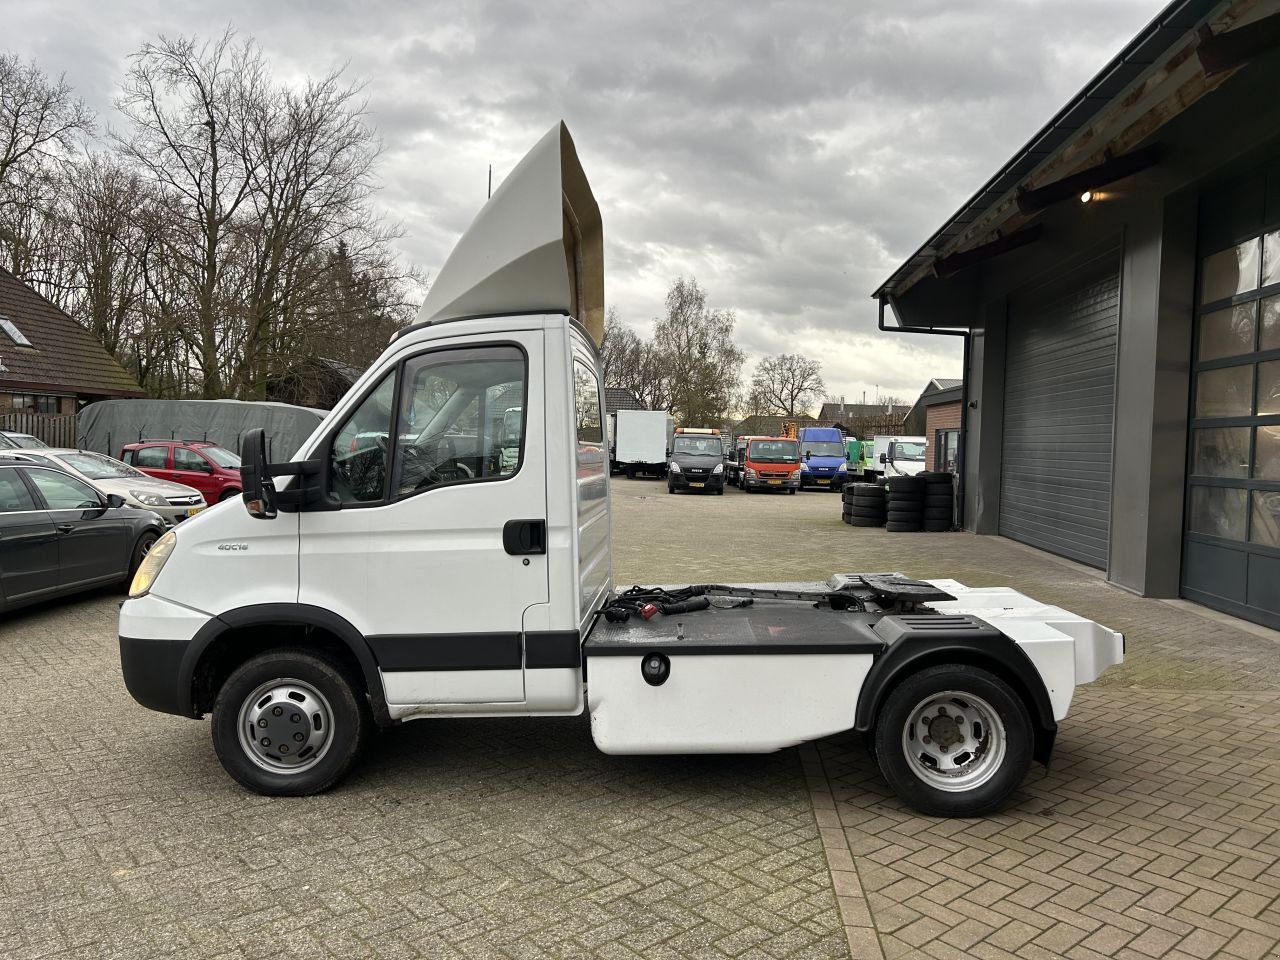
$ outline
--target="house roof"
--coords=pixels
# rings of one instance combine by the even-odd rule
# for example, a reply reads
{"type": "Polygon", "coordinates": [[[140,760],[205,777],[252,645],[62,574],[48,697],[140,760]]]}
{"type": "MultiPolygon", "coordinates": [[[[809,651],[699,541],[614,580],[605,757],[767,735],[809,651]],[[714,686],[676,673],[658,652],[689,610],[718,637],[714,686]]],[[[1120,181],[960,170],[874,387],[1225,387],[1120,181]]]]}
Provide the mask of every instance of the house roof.
{"type": "Polygon", "coordinates": [[[1137,149],[1163,125],[1221,84],[1231,71],[1207,76],[1195,55],[1201,28],[1209,27],[1215,37],[1263,13],[1249,0],[1173,0],[1106,66],[902,264],[871,295],[881,300],[903,293],[931,271],[939,260],[1005,237],[1027,225],[1037,214],[1019,210],[1018,192],[1057,183],[1108,158],[1117,157],[1137,149]]]}
{"type": "Polygon", "coordinates": [[[614,387],[604,387],[606,414],[615,412],[619,410],[646,410],[648,409],[629,389],[614,387]]]}
{"type": "Polygon", "coordinates": [[[6,318],[31,345],[18,344],[7,331],[0,329],[0,383],[4,389],[38,392],[65,392],[97,397],[143,397],[144,390],[88,331],[58,307],[0,267],[0,317],[6,318]]]}
{"type": "Polygon", "coordinates": [[[890,415],[901,407],[891,410],[887,404],[881,403],[851,403],[827,402],[822,405],[819,414],[819,419],[826,420],[837,420],[846,421],[867,418],[876,418],[890,415]]]}
{"type": "Polygon", "coordinates": [[[926,386],[916,401],[909,410],[904,420],[908,422],[924,408],[951,402],[961,402],[963,390],[963,379],[934,378],[926,386]]]}

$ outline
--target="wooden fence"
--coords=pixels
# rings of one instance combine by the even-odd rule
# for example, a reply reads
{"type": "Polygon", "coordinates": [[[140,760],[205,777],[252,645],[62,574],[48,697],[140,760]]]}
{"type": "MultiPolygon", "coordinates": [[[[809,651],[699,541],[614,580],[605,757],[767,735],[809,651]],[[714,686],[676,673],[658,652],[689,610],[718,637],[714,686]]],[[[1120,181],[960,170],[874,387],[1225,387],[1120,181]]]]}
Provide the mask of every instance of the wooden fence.
{"type": "Polygon", "coordinates": [[[19,412],[0,415],[0,431],[11,431],[33,435],[52,447],[73,448],[78,447],[77,427],[77,414],[57,415],[19,412]]]}

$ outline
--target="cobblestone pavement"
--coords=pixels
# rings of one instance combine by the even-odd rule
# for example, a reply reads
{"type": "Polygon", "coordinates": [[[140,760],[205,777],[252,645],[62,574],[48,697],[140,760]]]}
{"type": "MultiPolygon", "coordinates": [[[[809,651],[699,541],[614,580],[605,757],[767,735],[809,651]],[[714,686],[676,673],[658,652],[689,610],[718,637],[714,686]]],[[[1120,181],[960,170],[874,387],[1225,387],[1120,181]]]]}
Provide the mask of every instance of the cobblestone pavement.
{"type": "Polygon", "coordinates": [[[7,617],[0,629],[0,957],[607,957],[1210,957],[1275,957],[1279,934],[1280,644],[1170,604],[1134,598],[1088,573],[999,540],[956,534],[893,535],[844,526],[834,495],[669,497],[658,482],[614,483],[617,582],[822,578],[834,570],[889,569],[980,584],[1006,583],[1095,617],[1129,635],[1129,662],[1080,694],[1061,732],[1052,773],[1034,770],[1008,812],[976,822],[915,817],[891,797],[857,738],[843,737],[766,757],[610,758],[596,753],[583,719],[424,721],[383,733],[357,773],[333,793],[304,800],[266,799],[243,792],[221,772],[209,744],[208,725],[150,713],[129,701],[120,681],[114,641],[115,594],[100,594],[7,617]]]}
{"type": "Polygon", "coordinates": [[[1138,598],[1102,582],[1098,574],[996,538],[954,534],[895,534],[840,524],[837,497],[815,493],[773,498],[737,494],[697,500],[615,484],[618,581],[696,578],[710,565],[719,580],[759,578],[763,562],[793,578],[824,578],[833,571],[898,570],[917,577],[951,577],[972,585],[1008,585],[1098,620],[1127,634],[1127,662],[1077,693],[1070,717],[1061,725],[1051,772],[1035,767],[1007,812],[981,820],[938,820],[916,816],[891,796],[858,736],[839,736],[800,749],[854,957],[1009,958],[1269,958],[1280,954],[1280,637],[1208,618],[1185,605],[1138,598]],[[641,549],[640,529],[675,531],[661,557],[641,549]],[[769,537],[752,520],[765,513],[786,518],[769,537]]]}

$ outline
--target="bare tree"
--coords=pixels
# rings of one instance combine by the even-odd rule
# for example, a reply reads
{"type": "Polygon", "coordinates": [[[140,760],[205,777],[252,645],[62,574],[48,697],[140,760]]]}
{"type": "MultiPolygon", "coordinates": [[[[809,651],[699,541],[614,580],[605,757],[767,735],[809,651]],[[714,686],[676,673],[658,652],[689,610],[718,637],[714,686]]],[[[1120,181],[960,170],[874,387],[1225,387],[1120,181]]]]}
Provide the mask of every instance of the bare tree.
{"type": "Polygon", "coordinates": [[[708,309],[705,293],[694,278],[679,277],[669,288],[666,300],[668,314],[655,322],[653,344],[668,376],[669,394],[666,408],[686,426],[704,426],[721,422],[731,409],[739,389],[744,353],[732,340],[736,319],[732,311],[708,309]]]}
{"type": "Polygon", "coordinates": [[[24,192],[14,189],[18,183],[30,185],[36,172],[49,167],[67,156],[74,146],[78,135],[90,133],[93,125],[93,115],[84,102],[74,96],[63,75],[52,81],[33,62],[23,63],[16,54],[0,53],[0,207],[25,201],[24,192]]]}
{"type": "Polygon", "coordinates": [[[202,397],[223,396],[220,331],[223,307],[234,300],[220,300],[220,286],[231,240],[228,227],[251,189],[251,174],[243,153],[245,104],[265,70],[257,47],[250,41],[238,44],[230,30],[216,41],[203,43],[187,38],[147,43],[134,57],[115,107],[133,124],[129,135],[112,134],[121,152],[150,178],[179,215],[169,241],[170,252],[184,278],[192,317],[180,327],[199,367],[202,397]]]}
{"type": "Polygon", "coordinates": [[[824,396],[825,388],[820,372],[821,363],[796,354],[782,354],[762,359],[753,375],[748,404],[757,413],[792,416],[803,415],[824,396]]]}

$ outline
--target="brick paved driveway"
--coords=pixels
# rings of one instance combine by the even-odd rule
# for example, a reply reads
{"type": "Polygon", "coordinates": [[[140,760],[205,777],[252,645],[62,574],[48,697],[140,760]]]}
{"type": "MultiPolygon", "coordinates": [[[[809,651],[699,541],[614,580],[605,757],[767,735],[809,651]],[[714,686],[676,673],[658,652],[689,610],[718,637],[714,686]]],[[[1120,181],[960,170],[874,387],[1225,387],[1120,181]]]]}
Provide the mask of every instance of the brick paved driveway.
{"type": "Polygon", "coordinates": [[[843,526],[831,495],[668,497],[659,483],[616,482],[617,580],[808,578],[870,567],[1014,586],[1096,617],[1129,634],[1130,663],[1078,697],[1050,776],[1033,771],[1012,810],[984,821],[935,821],[913,816],[889,796],[857,740],[845,737],[767,757],[627,759],[598,755],[583,721],[433,721],[384,733],[360,771],[336,792],[310,800],[269,800],[244,793],[222,774],[209,746],[207,725],[153,714],[131,704],[120,683],[114,648],[115,595],[99,595],[7,618],[0,627],[0,957],[749,957],[938,956],[1098,957],[1270,956],[1280,938],[1277,825],[1280,648],[1274,641],[1105,587],[1096,578],[1002,542],[959,535],[890,535],[843,526]]]}
{"type": "Polygon", "coordinates": [[[842,735],[801,749],[853,953],[870,957],[1009,958],[1264,958],[1280,956],[1280,640],[1210,619],[1187,605],[1145,600],[1104,584],[1096,573],[998,539],[956,534],[895,534],[840,524],[837,497],[819,493],[790,497],[667,498],[664,492],[628,510],[627,500],[654,492],[616,483],[619,580],[697,577],[701,564],[719,551],[718,580],[759,578],[761,556],[771,556],[789,578],[822,578],[834,570],[899,570],[918,577],[951,577],[976,586],[1005,584],[1100,621],[1127,634],[1128,662],[1078,694],[1060,734],[1051,773],[1036,766],[1008,812],[979,821],[935,820],[916,816],[890,795],[858,737],[842,735]],[[670,550],[660,559],[641,549],[640,526],[669,533],[670,550]],[[776,536],[762,535],[754,520],[763,513],[787,518],[776,536]]]}

